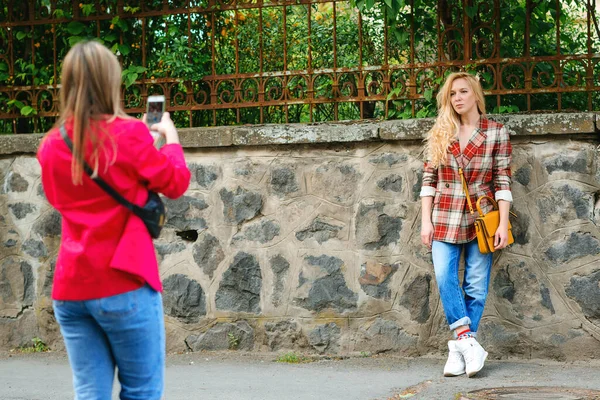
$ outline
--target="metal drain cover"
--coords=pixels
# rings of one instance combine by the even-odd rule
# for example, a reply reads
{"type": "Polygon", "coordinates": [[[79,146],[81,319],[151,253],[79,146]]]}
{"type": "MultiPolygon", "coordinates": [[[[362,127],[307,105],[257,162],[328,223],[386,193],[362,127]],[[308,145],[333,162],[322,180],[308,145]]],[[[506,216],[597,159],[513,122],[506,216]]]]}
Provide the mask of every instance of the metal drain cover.
{"type": "Polygon", "coordinates": [[[600,400],[600,391],[596,390],[558,387],[525,387],[506,387],[482,389],[470,392],[461,399],[466,400],[496,400],[507,399],[530,400],[600,400]]]}

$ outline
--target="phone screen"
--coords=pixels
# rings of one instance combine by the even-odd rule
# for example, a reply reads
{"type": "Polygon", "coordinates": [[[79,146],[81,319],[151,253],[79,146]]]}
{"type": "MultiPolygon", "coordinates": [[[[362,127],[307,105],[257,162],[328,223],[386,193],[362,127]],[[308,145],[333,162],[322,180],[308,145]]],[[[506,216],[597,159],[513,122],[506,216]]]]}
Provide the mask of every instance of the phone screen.
{"type": "Polygon", "coordinates": [[[150,127],[155,124],[160,122],[165,108],[165,96],[149,96],[147,106],[147,116],[146,114],[147,121],[147,125],[150,127]]]}

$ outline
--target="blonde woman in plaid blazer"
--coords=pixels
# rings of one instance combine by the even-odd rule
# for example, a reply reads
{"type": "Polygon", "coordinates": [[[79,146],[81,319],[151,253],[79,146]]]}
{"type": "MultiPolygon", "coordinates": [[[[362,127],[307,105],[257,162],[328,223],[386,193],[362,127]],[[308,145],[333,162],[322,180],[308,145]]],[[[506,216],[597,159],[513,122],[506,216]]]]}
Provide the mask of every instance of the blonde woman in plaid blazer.
{"type": "MultiPolygon", "coordinates": [[[[434,126],[427,136],[426,155],[421,192],[422,206],[422,220],[421,237],[423,244],[431,248],[436,278],[447,321],[455,339],[448,342],[449,356],[444,369],[444,376],[456,376],[466,373],[470,378],[482,368],[488,354],[476,340],[478,326],[483,312],[488,291],[493,254],[482,254],[478,248],[474,223],[478,213],[470,214],[459,170],[463,170],[473,205],[480,196],[486,195],[497,199],[500,212],[500,225],[495,235],[494,246],[496,250],[506,247],[508,239],[508,218],[510,205],[512,201],[510,164],[511,160],[511,146],[508,133],[502,125],[485,118],[485,103],[482,89],[477,78],[469,74],[460,72],[449,75],[437,96],[438,116],[434,126]],[[465,272],[462,286],[459,277],[459,261],[463,253],[465,261],[465,272]]],[[[484,204],[481,209],[485,213],[491,208],[492,204],[484,204]]]]}

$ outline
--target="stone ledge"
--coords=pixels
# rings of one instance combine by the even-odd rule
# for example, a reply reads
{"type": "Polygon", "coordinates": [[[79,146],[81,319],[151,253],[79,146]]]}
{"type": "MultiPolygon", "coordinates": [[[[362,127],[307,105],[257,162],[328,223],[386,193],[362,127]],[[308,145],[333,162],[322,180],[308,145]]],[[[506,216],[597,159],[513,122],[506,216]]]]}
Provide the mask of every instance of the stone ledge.
{"type": "MultiPolygon", "coordinates": [[[[356,142],[379,140],[422,140],[434,122],[433,118],[381,121],[353,121],[329,123],[299,124],[278,124],[193,128],[180,128],[180,138],[183,147],[187,149],[214,147],[325,143],[356,142]]],[[[490,118],[506,125],[511,135],[516,136],[576,134],[591,134],[596,133],[597,114],[593,112],[575,113],[515,114],[489,115],[490,118]]],[[[20,153],[35,153],[43,135],[39,134],[29,134],[27,135],[0,135],[0,155],[20,153]]]]}

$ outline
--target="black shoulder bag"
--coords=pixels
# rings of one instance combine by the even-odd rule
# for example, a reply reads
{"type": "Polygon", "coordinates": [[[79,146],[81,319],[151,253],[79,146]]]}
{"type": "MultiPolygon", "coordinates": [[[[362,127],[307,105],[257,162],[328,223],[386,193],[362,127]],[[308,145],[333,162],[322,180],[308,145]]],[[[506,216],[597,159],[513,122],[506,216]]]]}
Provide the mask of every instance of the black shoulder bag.
{"type": "MultiPolygon", "coordinates": [[[[108,194],[112,197],[119,203],[127,208],[142,220],[146,226],[152,238],[158,238],[164,224],[166,211],[163,203],[158,194],[152,191],[148,190],[148,199],[143,207],[137,206],[126,199],[98,176],[94,177],[92,168],[84,161],[83,167],[85,172],[108,194]]],[[[73,150],[72,141],[68,136],[63,124],[60,128],[61,135],[72,153],[73,150]]]]}

